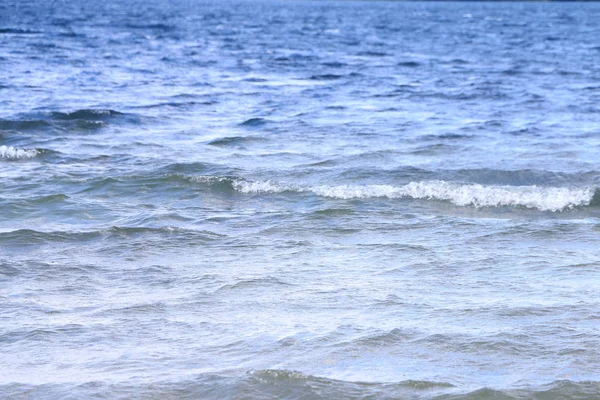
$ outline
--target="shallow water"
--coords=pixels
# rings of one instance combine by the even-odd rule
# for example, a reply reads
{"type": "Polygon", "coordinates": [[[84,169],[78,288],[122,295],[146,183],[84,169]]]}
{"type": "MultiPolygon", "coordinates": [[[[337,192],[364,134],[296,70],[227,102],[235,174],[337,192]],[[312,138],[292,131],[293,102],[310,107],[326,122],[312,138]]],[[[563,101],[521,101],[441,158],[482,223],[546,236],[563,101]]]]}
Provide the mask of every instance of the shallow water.
{"type": "Polygon", "coordinates": [[[469,399],[560,398],[595,399],[600,397],[600,65],[600,4],[572,3],[216,2],[167,1],[101,2],[0,2],[0,371],[0,394],[10,398],[413,398],[469,399]]]}

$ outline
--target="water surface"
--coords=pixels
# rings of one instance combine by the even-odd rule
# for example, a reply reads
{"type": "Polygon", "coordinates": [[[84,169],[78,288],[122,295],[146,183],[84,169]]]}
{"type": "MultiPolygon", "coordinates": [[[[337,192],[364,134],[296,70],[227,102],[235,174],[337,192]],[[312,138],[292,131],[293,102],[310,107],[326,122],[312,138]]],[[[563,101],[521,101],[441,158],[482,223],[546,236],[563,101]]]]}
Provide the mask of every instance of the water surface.
{"type": "Polygon", "coordinates": [[[378,398],[501,399],[558,398],[597,399],[600,395],[600,44],[600,6],[593,3],[540,3],[249,2],[162,1],[29,1],[0,3],[0,370],[0,393],[7,398],[378,398]]]}

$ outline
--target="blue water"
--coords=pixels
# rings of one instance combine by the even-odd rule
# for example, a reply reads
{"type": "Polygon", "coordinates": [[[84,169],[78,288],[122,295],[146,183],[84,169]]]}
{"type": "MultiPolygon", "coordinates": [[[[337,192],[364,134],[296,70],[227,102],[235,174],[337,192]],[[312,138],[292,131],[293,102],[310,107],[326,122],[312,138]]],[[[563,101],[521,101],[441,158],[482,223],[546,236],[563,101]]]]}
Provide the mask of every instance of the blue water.
{"type": "Polygon", "coordinates": [[[82,1],[0,1],[0,396],[4,398],[210,398],[319,399],[350,398],[463,399],[600,399],[600,3],[423,3],[326,1],[82,1]]]}

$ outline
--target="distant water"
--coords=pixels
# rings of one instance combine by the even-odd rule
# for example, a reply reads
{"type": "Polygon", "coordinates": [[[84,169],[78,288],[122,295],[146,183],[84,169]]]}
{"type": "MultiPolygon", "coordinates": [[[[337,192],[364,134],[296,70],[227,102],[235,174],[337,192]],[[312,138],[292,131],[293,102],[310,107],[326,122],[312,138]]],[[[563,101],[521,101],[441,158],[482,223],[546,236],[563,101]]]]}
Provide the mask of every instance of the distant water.
{"type": "Polygon", "coordinates": [[[0,9],[0,398],[286,399],[600,399],[600,3],[423,3],[304,1],[166,1],[3,0],[0,9]]]}

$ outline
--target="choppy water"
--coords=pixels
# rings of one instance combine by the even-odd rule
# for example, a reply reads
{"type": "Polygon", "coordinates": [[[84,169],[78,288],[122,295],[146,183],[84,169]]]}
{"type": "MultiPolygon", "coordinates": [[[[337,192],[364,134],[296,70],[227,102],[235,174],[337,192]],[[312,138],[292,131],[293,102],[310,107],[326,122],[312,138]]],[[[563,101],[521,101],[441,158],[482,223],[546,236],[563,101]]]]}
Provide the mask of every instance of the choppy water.
{"type": "Polygon", "coordinates": [[[596,399],[600,397],[600,4],[320,2],[84,1],[0,1],[0,393],[2,398],[289,398],[596,399]]]}

